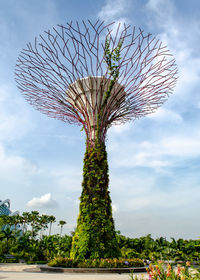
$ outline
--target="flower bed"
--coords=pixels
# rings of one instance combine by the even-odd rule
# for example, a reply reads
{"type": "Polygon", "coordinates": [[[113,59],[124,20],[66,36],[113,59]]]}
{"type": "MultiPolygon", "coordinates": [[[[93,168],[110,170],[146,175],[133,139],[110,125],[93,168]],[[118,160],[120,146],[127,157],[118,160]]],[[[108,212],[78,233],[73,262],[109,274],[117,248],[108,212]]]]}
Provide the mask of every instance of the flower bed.
{"type": "MultiPolygon", "coordinates": [[[[200,273],[196,270],[190,267],[190,263],[188,262],[187,261],[185,266],[181,266],[179,263],[178,265],[173,267],[173,266],[169,264],[165,264],[161,261],[158,262],[158,263],[154,265],[150,264],[148,270],[147,268],[147,272],[149,276],[149,280],[200,280],[200,273]]],[[[138,280],[138,277],[134,277],[132,273],[130,276],[131,280],[138,280]]],[[[142,280],[147,279],[143,277],[139,279],[142,280]]]]}

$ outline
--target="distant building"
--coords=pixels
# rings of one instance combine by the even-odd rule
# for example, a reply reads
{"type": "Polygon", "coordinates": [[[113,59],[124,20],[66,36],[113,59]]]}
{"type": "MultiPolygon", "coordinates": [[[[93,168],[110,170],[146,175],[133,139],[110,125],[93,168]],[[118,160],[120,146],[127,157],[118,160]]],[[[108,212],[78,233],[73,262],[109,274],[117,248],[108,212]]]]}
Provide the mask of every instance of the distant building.
{"type": "Polygon", "coordinates": [[[3,201],[1,199],[0,202],[0,216],[3,215],[7,215],[11,216],[19,214],[19,211],[12,212],[10,209],[10,199],[7,199],[3,201]]]}

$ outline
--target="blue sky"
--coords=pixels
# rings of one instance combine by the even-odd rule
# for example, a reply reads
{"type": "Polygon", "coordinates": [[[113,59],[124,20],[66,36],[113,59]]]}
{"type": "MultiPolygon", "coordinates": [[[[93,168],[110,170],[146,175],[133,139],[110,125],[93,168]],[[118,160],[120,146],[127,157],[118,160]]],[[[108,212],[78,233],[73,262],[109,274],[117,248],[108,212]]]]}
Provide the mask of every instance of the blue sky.
{"type": "MultiPolygon", "coordinates": [[[[110,188],[116,227],[123,234],[131,237],[142,236],[150,233],[155,237],[160,236],[182,238],[198,238],[200,234],[199,214],[200,210],[200,94],[199,86],[200,78],[200,57],[199,53],[200,37],[200,3],[196,0],[185,1],[161,0],[129,0],[103,1],[89,0],[83,1],[45,0],[41,1],[35,0],[9,0],[0,2],[0,173],[1,199],[11,198],[12,210],[26,211],[37,210],[41,213],[54,214],[58,219],[66,220],[65,232],[68,233],[73,230],[76,224],[81,187],[83,158],[85,147],[85,137],[78,127],[69,125],[49,118],[36,111],[24,100],[16,86],[14,79],[14,69],[17,57],[22,48],[36,36],[58,24],[74,20],[90,19],[94,21],[98,18],[106,22],[115,21],[121,21],[140,27],[156,36],[167,44],[177,61],[179,72],[179,80],[174,92],[166,103],[155,113],[131,123],[113,127],[109,130],[107,140],[110,174],[110,188]]],[[[54,233],[59,230],[54,224],[54,233]]]]}

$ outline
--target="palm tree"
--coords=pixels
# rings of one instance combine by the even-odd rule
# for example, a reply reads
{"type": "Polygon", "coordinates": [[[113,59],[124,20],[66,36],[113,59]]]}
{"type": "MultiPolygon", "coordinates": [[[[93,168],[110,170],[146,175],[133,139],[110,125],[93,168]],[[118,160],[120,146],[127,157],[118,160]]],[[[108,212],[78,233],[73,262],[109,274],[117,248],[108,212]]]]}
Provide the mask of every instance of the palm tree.
{"type": "Polygon", "coordinates": [[[66,221],[60,220],[58,226],[62,226],[61,227],[60,235],[62,236],[62,231],[63,227],[66,223],[66,221]]]}
{"type": "Polygon", "coordinates": [[[30,218],[30,213],[28,212],[24,212],[22,213],[23,223],[23,234],[26,230],[27,232],[27,225],[28,225],[30,221],[28,220],[30,220],[29,216],[30,218]]]}
{"type": "Polygon", "coordinates": [[[41,214],[43,215],[39,216],[38,225],[38,229],[39,229],[41,230],[40,235],[41,238],[43,235],[44,230],[49,226],[47,226],[49,222],[49,216],[45,214],[41,214]]]}
{"type": "Polygon", "coordinates": [[[55,217],[51,215],[51,216],[48,217],[49,225],[49,237],[51,235],[52,223],[56,222],[56,218],[55,217]]]}
{"type": "Polygon", "coordinates": [[[21,223],[21,217],[18,213],[17,215],[13,215],[12,217],[12,221],[14,226],[14,229],[16,232],[17,228],[19,228],[19,224],[21,223]]]}
{"type": "Polygon", "coordinates": [[[12,240],[16,240],[16,236],[14,230],[12,230],[10,226],[5,226],[5,228],[1,230],[0,237],[0,239],[1,241],[6,240],[5,254],[6,253],[10,252],[9,251],[9,241],[12,240]]]}
{"type": "Polygon", "coordinates": [[[35,230],[39,220],[39,212],[37,211],[31,211],[29,218],[31,221],[30,223],[32,228],[32,239],[34,234],[34,230],[35,230]]]}

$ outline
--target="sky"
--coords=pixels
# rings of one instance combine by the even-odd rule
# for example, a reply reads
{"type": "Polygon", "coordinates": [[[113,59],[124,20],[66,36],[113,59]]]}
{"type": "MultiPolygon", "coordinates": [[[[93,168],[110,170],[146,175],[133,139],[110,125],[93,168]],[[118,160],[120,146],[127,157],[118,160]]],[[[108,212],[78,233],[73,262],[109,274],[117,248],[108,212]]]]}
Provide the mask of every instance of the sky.
{"type": "MultiPolygon", "coordinates": [[[[64,0],[0,0],[0,188],[0,200],[9,198],[11,202],[11,209],[22,212],[36,210],[42,213],[56,216],[57,221],[64,219],[67,223],[62,232],[69,234],[75,228],[79,207],[79,200],[81,189],[83,158],[85,150],[85,133],[80,131],[80,127],[49,118],[32,108],[21,95],[14,80],[14,69],[18,55],[28,42],[33,42],[35,37],[57,25],[72,21],[90,20],[94,22],[98,19],[103,20],[107,23],[114,21],[124,22],[143,29],[146,33],[150,32],[166,44],[176,60],[178,67],[178,82],[173,94],[165,104],[155,113],[135,121],[118,126],[114,126],[108,131],[107,140],[110,180],[110,188],[116,229],[126,236],[133,237],[138,237],[150,234],[155,238],[162,236],[168,238],[198,239],[200,235],[200,88],[200,56],[199,52],[200,38],[200,2],[196,0],[103,0],[76,0],[72,1],[64,0]]],[[[53,232],[58,233],[59,229],[56,223],[53,227],[53,232]]]]}

